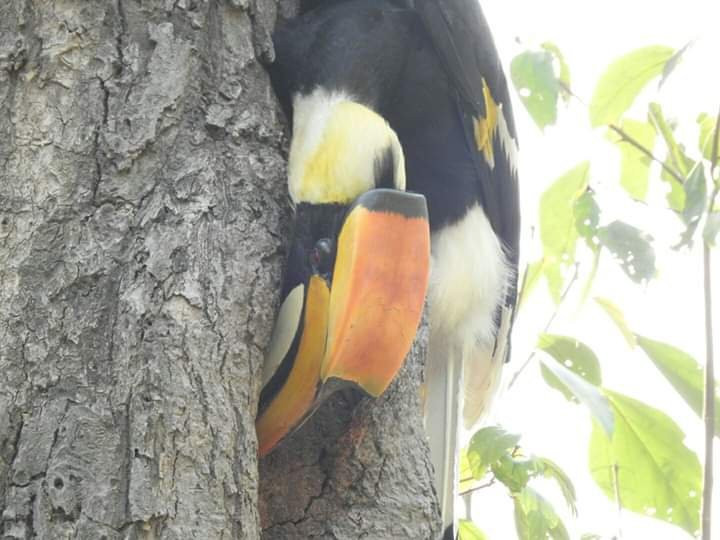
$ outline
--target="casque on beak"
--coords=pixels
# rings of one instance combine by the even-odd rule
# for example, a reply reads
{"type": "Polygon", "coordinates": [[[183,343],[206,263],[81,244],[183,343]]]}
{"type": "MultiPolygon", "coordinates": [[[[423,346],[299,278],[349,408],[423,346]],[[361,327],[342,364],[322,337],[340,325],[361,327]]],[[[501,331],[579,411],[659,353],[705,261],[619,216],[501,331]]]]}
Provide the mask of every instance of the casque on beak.
{"type": "MultiPolygon", "coordinates": [[[[284,296],[287,302],[293,291],[302,291],[302,302],[294,301],[295,325],[293,338],[284,337],[285,344],[291,341],[274,373],[266,378],[256,424],[260,456],[265,455],[283,438],[299,426],[332,392],[351,385],[374,397],[379,396],[388,386],[400,368],[413,340],[422,314],[429,273],[430,247],[427,211],[424,196],[388,189],[378,189],[365,192],[350,207],[337,205],[298,205],[295,238],[289,255],[284,296]]],[[[283,341],[282,336],[273,335],[273,342],[283,341]]]]}

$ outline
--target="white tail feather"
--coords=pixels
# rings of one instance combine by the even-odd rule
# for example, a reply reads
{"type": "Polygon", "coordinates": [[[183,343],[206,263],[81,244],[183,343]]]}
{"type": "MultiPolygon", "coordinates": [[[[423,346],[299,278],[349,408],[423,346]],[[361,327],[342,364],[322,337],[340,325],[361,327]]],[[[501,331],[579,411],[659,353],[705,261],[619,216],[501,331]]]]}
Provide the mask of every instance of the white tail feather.
{"type": "MultiPolygon", "coordinates": [[[[503,369],[512,316],[512,310],[506,307],[503,311],[497,334],[497,342],[491,345],[479,343],[472,350],[465,352],[463,360],[464,397],[463,414],[463,426],[465,430],[472,431],[487,414],[498,389],[503,369]]],[[[468,437],[473,434],[469,432],[468,437]]]]}
{"type": "Polygon", "coordinates": [[[455,499],[457,492],[457,449],[458,421],[462,396],[462,355],[459,348],[453,346],[445,340],[431,334],[429,353],[426,366],[426,374],[425,427],[429,440],[431,458],[435,471],[435,484],[443,521],[443,530],[453,524],[455,499]]]}

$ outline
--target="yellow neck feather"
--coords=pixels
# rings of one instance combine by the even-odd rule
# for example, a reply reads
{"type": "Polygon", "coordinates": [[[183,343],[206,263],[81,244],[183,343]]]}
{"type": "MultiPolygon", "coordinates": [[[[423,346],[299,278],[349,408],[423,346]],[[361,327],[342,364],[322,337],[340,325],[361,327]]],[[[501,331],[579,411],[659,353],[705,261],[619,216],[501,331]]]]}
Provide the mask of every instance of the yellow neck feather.
{"type": "Polygon", "coordinates": [[[317,90],[310,95],[297,97],[294,106],[294,127],[289,162],[289,191],[294,202],[327,203],[348,203],[364,192],[375,187],[375,162],[389,149],[395,159],[395,186],[404,190],[405,180],[403,155],[397,136],[384,119],[369,108],[352,101],[342,94],[329,94],[317,90]]]}

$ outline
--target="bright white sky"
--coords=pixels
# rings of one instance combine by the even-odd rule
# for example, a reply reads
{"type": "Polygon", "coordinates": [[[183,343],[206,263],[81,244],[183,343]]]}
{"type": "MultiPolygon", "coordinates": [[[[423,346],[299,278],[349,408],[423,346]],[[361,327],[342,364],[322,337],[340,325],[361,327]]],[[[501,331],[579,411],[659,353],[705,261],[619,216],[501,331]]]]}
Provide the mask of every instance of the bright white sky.
{"type": "MultiPolygon", "coordinates": [[[[483,5],[506,69],[515,53],[550,40],[561,48],[571,69],[573,91],[589,102],[595,83],[611,60],[638,47],[659,44],[679,48],[692,39],[699,40],[661,93],[651,97],[661,102],[668,115],[683,121],[684,139],[696,144],[695,118],[700,111],[715,115],[720,104],[720,29],[720,0],[609,0],[589,2],[573,0],[483,0],[483,5]]],[[[530,227],[536,220],[539,196],[552,180],[585,158],[593,157],[592,185],[601,192],[600,203],[607,221],[617,218],[630,222],[656,236],[660,277],[644,289],[632,285],[607,257],[592,295],[605,296],[623,307],[628,324],[638,333],[676,345],[704,361],[701,258],[699,252],[681,255],[661,247],[671,244],[680,230],[674,216],[629,202],[618,186],[618,157],[600,132],[590,133],[585,110],[578,104],[560,116],[560,125],[541,134],[518,101],[513,105],[520,135],[522,204],[524,219],[524,258],[537,259],[539,242],[531,239],[530,227]]],[[[522,443],[529,452],[548,457],[560,464],[574,481],[578,494],[579,519],[574,522],[565,515],[572,539],[589,532],[612,538],[621,526],[624,539],[686,540],[687,533],[655,520],[624,511],[619,520],[616,510],[595,485],[586,469],[591,421],[583,408],[570,406],[561,395],[541,382],[536,363],[528,367],[515,386],[500,397],[490,421],[523,435],[522,443]]],[[[575,336],[589,344],[601,358],[605,386],[647,402],[671,415],[687,434],[686,444],[702,457],[702,427],[698,419],[640,351],[630,351],[618,333],[591,300],[583,309],[571,302],[549,330],[553,333],[575,336]]],[[[527,358],[552,309],[542,282],[515,326],[513,359],[504,373],[509,378],[527,358]]],[[[511,501],[503,495],[503,488],[481,489],[474,501],[473,518],[493,540],[515,539],[511,501]]],[[[553,483],[534,483],[561,510],[565,506],[553,483]]],[[[720,538],[720,489],[715,489],[715,533],[720,538]]],[[[662,189],[656,186],[650,206],[663,199],[662,189]]],[[[720,486],[720,460],[716,460],[716,486],[720,486]]],[[[716,293],[715,322],[720,321],[719,299],[716,293]]],[[[715,256],[715,274],[720,278],[720,260],[715,256]]],[[[643,109],[634,116],[644,119],[643,109]]],[[[716,280],[715,289],[720,291],[720,279],[716,280]]]]}

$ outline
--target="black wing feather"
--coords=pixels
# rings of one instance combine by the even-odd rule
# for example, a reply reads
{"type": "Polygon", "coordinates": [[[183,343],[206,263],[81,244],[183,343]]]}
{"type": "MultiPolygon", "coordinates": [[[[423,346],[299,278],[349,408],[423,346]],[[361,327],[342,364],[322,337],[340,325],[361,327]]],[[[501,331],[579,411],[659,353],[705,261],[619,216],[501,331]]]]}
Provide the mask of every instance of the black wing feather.
{"type": "MultiPolygon", "coordinates": [[[[509,261],[517,272],[520,224],[518,185],[516,174],[516,164],[510,162],[511,157],[504,150],[497,134],[492,142],[496,166],[490,167],[476,148],[474,133],[475,119],[487,116],[487,106],[483,92],[483,82],[487,85],[503,116],[510,136],[516,141],[517,139],[507,83],[488,25],[477,0],[415,0],[415,7],[429,35],[437,53],[458,93],[458,112],[462,118],[468,145],[476,154],[476,167],[480,197],[486,214],[494,230],[504,244],[509,261]]],[[[516,300],[516,285],[513,279],[513,284],[505,302],[512,307],[516,300]]]]}

